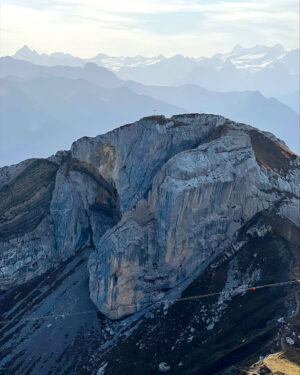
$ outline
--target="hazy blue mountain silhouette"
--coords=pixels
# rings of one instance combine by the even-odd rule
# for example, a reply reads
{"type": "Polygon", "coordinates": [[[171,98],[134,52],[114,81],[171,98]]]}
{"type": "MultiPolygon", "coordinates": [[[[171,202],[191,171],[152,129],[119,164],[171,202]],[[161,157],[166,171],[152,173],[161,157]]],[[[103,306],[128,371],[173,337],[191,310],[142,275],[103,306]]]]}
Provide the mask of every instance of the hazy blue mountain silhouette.
{"type": "Polygon", "coordinates": [[[299,115],[300,113],[300,91],[298,90],[288,94],[278,95],[278,99],[283,103],[287,105],[291,108],[299,115]]]}
{"type": "MultiPolygon", "coordinates": [[[[69,148],[72,141],[79,137],[99,134],[126,122],[132,122],[141,117],[157,113],[169,116],[181,112],[203,112],[223,115],[233,120],[243,122],[271,132],[286,142],[294,151],[298,151],[299,127],[299,116],[290,108],[273,98],[268,99],[257,91],[231,92],[219,92],[205,89],[196,85],[183,85],[179,87],[159,86],[147,86],[131,81],[123,81],[112,72],[89,62],[83,67],[54,66],[50,68],[11,58],[0,58],[1,95],[0,99],[1,109],[0,115],[1,127],[0,155],[1,165],[14,163],[26,158],[47,156],[59,148],[69,148]]],[[[287,97],[282,94],[284,101],[288,104],[296,101],[297,93],[287,97]]],[[[226,69],[235,71],[236,69],[231,62],[227,62],[226,69]]]]}
{"type": "Polygon", "coordinates": [[[25,60],[32,63],[42,65],[51,66],[55,65],[78,66],[83,66],[86,64],[86,60],[81,58],[75,57],[67,53],[57,52],[50,54],[46,54],[44,53],[40,54],[35,50],[30,49],[27,45],[25,45],[17,51],[12,57],[16,59],[25,60]]]}
{"type": "Polygon", "coordinates": [[[0,58],[0,78],[11,75],[14,76],[26,78],[43,77],[47,77],[51,76],[56,77],[63,77],[73,79],[84,79],[93,83],[101,85],[102,87],[113,88],[122,86],[122,81],[112,72],[105,68],[100,67],[93,63],[88,63],[83,67],[55,66],[51,66],[51,67],[33,64],[22,60],[18,60],[10,57],[0,58]]]}
{"type": "Polygon", "coordinates": [[[136,92],[154,97],[159,100],[167,101],[175,106],[179,104],[191,112],[203,112],[207,113],[220,114],[236,121],[247,123],[260,129],[274,133],[278,137],[284,140],[293,151],[298,151],[299,139],[299,116],[291,108],[274,98],[267,98],[257,91],[231,92],[219,92],[211,91],[195,85],[185,85],[177,87],[146,86],[133,82],[128,82],[127,85],[136,92]]]}
{"type": "Polygon", "coordinates": [[[232,91],[258,90],[267,96],[278,96],[284,94],[289,94],[299,89],[299,50],[285,51],[282,45],[278,44],[272,47],[268,47],[260,45],[251,48],[247,48],[237,45],[232,51],[222,54],[217,54],[210,58],[204,57],[197,59],[188,58],[180,55],[165,59],[151,65],[135,67],[121,67],[117,73],[120,78],[127,80],[132,80],[149,85],[170,85],[180,86],[186,84],[196,84],[211,90],[227,92],[232,91]]]}
{"type": "Polygon", "coordinates": [[[299,89],[299,49],[287,51],[282,45],[278,44],[272,46],[258,45],[248,48],[238,45],[226,53],[218,53],[211,57],[190,58],[179,55],[166,58],[162,55],[152,57],[136,56],[132,57],[120,56],[109,56],[100,52],[94,57],[83,59],[64,53],[41,54],[25,45],[12,56],[18,59],[22,59],[36,64],[47,65],[59,65],[84,66],[87,62],[91,62],[115,72],[121,79],[132,80],[149,85],[173,85],[196,84],[211,90],[222,91],[231,91],[260,90],[264,95],[278,97],[282,95],[288,95],[299,89]]]}
{"type": "Polygon", "coordinates": [[[2,166],[18,162],[31,157],[45,157],[50,155],[58,149],[68,149],[73,141],[82,136],[94,136],[105,132],[127,122],[132,122],[146,115],[152,115],[154,110],[168,116],[184,112],[185,110],[144,95],[138,95],[126,87],[108,89],[90,83],[84,80],[73,80],[62,77],[42,77],[31,79],[18,79],[10,77],[0,80],[0,162],[2,166]]]}

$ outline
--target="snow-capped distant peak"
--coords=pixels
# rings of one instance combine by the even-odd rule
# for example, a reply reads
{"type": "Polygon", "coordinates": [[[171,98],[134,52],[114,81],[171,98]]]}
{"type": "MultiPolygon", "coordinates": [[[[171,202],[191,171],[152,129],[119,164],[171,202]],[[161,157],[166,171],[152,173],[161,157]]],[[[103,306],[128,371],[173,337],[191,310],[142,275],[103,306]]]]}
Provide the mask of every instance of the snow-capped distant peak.
{"type": "Polygon", "coordinates": [[[231,52],[215,55],[222,63],[229,61],[238,69],[249,69],[255,71],[259,70],[268,66],[272,64],[276,61],[283,58],[286,54],[286,53],[282,45],[276,44],[275,46],[269,47],[262,45],[257,45],[253,47],[249,48],[245,48],[240,45],[236,45],[231,52]]]}
{"type": "Polygon", "coordinates": [[[286,51],[282,45],[278,44],[272,46],[258,45],[248,48],[238,44],[229,52],[225,53],[219,53],[210,58],[206,57],[195,58],[182,56],[178,54],[171,57],[167,57],[160,55],[150,57],[140,56],[110,56],[99,52],[95,57],[85,59],[74,57],[70,54],[57,52],[51,54],[39,53],[25,45],[15,53],[12,57],[19,59],[28,61],[32,63],[49,66],[58,65],[79,66],[83,67],[85,64],[90,62],[126,76],[126,71],[138,70],[162,63],[164,67],[171,65],[173,70],[175,65],[189,69],[189,67],[195,67],[198,65],[218,70],[230,67],[242,70],[247,70],[251,72],[255,72],[270,66],[274,66],[279,62],[287,65],[288,70],[294,74],[298,74],[299,58],[299,50],[286,51]]]}

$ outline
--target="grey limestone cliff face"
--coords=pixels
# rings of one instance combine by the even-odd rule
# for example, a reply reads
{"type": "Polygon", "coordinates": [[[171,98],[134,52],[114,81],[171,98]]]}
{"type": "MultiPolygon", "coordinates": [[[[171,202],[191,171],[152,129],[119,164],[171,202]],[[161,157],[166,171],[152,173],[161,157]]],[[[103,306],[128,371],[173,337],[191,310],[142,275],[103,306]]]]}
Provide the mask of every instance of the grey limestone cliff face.
{"type": "Polygon", "coordinates": [[[114,130],[106,134],[92,138],[85,137],[74,142],[70,151],[60,153],[48,159],[32,159],[13,166],[0,169],[0,289],[6,289],[29,280],[66,260],[86,246],[92,246],[95,250],[89,261],[91,299],[108,318],[117,319],[146,308],[163,299],[174,299],[218,256],[231,248],[238,250],[237,235],[240,228],[258,213],[266,211],[287,219],[300,227],[299,203],[300,159],[271,134],[261,132],[249,126],[233,122],[221,116],[201,114],[175,115],[169,119],[162,116],[152,116],[114,130]]]}
{"type": "MultiPolygon", "coordinates": [[[[299,159],[270,134],[262,133],[248,126],[231,122],[219,117],[200,115],[187,115],[160,123],[149,119],[139,125],[148,135],[150,144],[145,146],[143,136],[139,136],[140,142],[136,141],[127,149],[127,137],[120,143],[122,128],[117,131],[108,142],[118,155],[118,148],[122,146],[123,158],[114,157],[114,166],[110,173],[106,169],[106,175],[113,180],[119,192],[123,216],[118,224],[106,232],[99,242],[95,243],[97,251],[91,256],[89,265],[91,298],[102,312],[114,320],[140,310],[161,300],[178,298],[183,289],[217,256],[229,248],[238,248],[236,240],[239,229],[259,212],[272,211],[277,215],[287,218],[299,226],[299,186],[300,178],[299,159]],[[178,132],[184,135],[185,142],[180,143],[178,132]],[[155,137],[160,145],[152,153],[152,148],[156,143],[155,137]],[[136,169],[132,161],[133,154],[137,156],[136,169]],[[129,174],[122,174],[124,165],[129,174]],[[143,171],[143,178],[136,177],[143,171]],[[167,144],[165,149],[160,142],[167,144]],[[201,132],[198,128],[206,129],[201,132]]],[[[82,140],[86,145],[73,145],[77,158],[79,150],[85,160],[92,160],[97,145],[94,140],[82,140]]],[[[106,168],[107,164],[99,162],[98,169],[106,168]]],[[[105,147],[101,140],[100,147],[105,147]]]]}
{"type": "Polygon", "coordinates": [[[93,138],[84,137],[73,143],[71,151],[73,157],[82,161],[92,164],[107,181],[113,182],[120,196],[120,206],[121,212],[125,212],[138,202],[149,189],[156,174],[167,161],[174,155],[180,152],[197,147],[211,133],[213,129],[230,121],[221,116],[192,114],[188,116],[184,115],[176,115],[169,119],[162,116],[152,116],[144,118],[135,123],[123,126],[103,135],[93,138]]]}
{"type": "Polygon", "coordinates": [[[69,153],[65,152],[48,159],[32,159],[15,166],[2,168],[0,178],[1,183],[0,188],[0,288],[5,289],[21,284],[43,273],[73,255],[82,248],[91,244],[92,240],[92,232],[97,240],[115,221],[118,214],[118,198],[114,189],[92,167],[71,159],[69,153]]]}

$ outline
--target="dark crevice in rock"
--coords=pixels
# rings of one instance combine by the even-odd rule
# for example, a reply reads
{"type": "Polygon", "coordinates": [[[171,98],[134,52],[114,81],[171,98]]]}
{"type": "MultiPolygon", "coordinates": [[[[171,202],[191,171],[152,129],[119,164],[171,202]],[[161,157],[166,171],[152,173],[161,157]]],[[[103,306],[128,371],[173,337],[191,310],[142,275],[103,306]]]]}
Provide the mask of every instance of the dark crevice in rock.
{"type": "Polygon", "coordinates": [[[107,182],[96,169],[95,167],[88,163],[80,161],[74,158],[66,164],[65,169],[65,175],[68,176],[71,171],[76,171],[85,174],[90,178],[97,184],[98,188],[98,193],[94,205],[91,206],[91,209],[104,211],[105,213],[113,219],[117,219],[120,217],[119,198],[117,191],[114,186],[107,182]]]}

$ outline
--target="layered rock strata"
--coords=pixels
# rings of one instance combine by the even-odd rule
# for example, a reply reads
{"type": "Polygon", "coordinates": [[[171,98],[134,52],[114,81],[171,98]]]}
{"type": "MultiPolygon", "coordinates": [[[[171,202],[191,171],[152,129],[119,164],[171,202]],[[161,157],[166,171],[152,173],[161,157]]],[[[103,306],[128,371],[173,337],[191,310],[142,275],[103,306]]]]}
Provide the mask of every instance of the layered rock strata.
{"type": "Polygon", "coordinates": [[[249,126],[232,122],[218,115],[180,115],[167,119],[163,117],[146,118],[137,123],[120,128],[103,136],[82,139],[72,145],[73,156],[93,164],[106,179],[113,182],[120,196],[122,220],[105,234],[99,242],[95,244],[97,251],[90,258],[90,290],[92,299],[103,313],[112,318],[120,318],[163,299],[178,297],[189,282],[200,274],[206,264],[235,244],[237,234],[242,225],[260,212],[273,209],[275,214],[287,218],[299,226],[299,158],[271,134],[261,132],[249,126]]]}
{"type": "Polygon", "coordinates": [[[91,298],[102,312],[112,319],[120,318],[167,298],[176,298],[189,283],[217,256],[231,247],[235,248],[238,230],[260,211],[273,210],[275,215],[287,218],[299,227],[299,197],[300,165],[299,158],[270,133],[265,133],[246,125],[233,122],[220,116],[202,114],[175,115],[169,119],[162,116],[151,116],[94,138],[84,137],[73,144],[70,152],[62,152],[51,158],[31,160],[0,170],[2,199],[0,208],[1,288],[5,289],[41,274],[59,262],[66,260],[82,248],[91,245],[96,249],[89,262],[91,298]]]}
{"type": "Polygon", "coordinates": [[[64,153],[48,159],[34,159],[21,163],[21,165],[1,168],[0,203],[0,288],[5,290],[13,286],[21,284],[43,273],[73,255],[82,248],[91,244],[94,238],[100,238],[105,231],[119,219],[118,196],[114,188],[106,182],[92,166],[70,158],[70,153],[64,153]]]}

